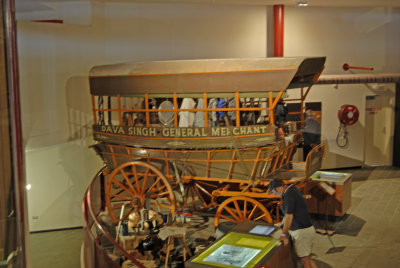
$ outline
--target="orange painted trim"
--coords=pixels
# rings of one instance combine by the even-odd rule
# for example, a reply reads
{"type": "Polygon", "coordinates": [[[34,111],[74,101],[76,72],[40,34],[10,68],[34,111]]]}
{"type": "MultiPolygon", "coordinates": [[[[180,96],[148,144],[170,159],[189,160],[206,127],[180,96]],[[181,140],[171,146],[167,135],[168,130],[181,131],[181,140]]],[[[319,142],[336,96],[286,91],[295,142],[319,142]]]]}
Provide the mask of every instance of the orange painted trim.
{"type": "MultiPolygon", "coordinates": [[[[239,92],[235,92],[235,103],[236,107],[234,108],[239,109],[240,105],[240,103],[239,92]]],[[[236,126],[240,126],[240,110],[236,110],[236,126]]]]}
{"type": "Polygon", "coordinates": [[[283,91],[280,91],[273,102],[272,107],[273,110],[276,106],[278,102],[283,94],[283,91]]]}
{"type": "Polygon", "coordinates": [[[145,93],[145,110],[146,124],[147,128],[150,124],[149,106],[148,101],[148,93],[145,93]]]}
{"type": "MultiPolygon", "coordinates": [[[[226,190],[226,186],[230,186],[231,184],[236,183],[240,184],[246,188],[248,184],[249,185],[260,187],[268,186],[270,182],[270,180],[267,181],[263,180],[258,180],[254,181],[243,179],[237,179],[217,178],[204,177],[186,176],[182,176],[182,179],[184,183],[189,181],[192,180],[204,181],[209,182],[215,182],[220,184],[225,183],[229,183],[229,184],[225,186],[225,188],[220,190],[226,190]]],[[[243,193],[247,193],[245,192],[240,192],[243,193]]],[[[213,191],[217,191],[219,190],[215,190],[213,191]]]]}
{"type": "MultiPolygon", "coordinates": [[[[242,159],[244,160],[237,159],[233,160],[229,159],[218,159],[210,160],[210,162],[215,163],[225,163],[230,162],[234,163],[239,162],[255,162],[258,160],[251,158],[253,159],[242,159]]],[[[208,160],[204,159],[186,159],[185,162],[194,162],[198,163],[203,162],[207,162],[208,164],[208,160]]],[[[165,160],[165,158],[161,157],[149,157],[153,160],[165,160]]],[[[168,160],[175,161],[182,161],[182,159],[180,158],[168,158],[168,160]]],[[[115,153],[114,155],[117,155],[124,158],[125,154],[119,154],[115,153]]],[[[268,162],[267,159],[266,160],[262,160],[259,162],[268,162]]]]}
{"type": "Polygon", "coordinates": [[[301,91],[301,100],[300,105],[301,103],[300,110],[301,128],[305,127],[304,126],[304,111],[305,113],[304,106],[304,98],[305,100],[304,93],[304,89],[302,86],[301,91]]]}
{"type": "Polygon", "coordinates": [[[216,196],[234,197],[239,196],[243,196],[255,198],[272,199],[279,199],[279,197],[272,194],[268,194],[265,192],[261,193],[251,192],[231,191],[217,190],[215,190],[211,193],[216,196]]]}
{"type": "MultiPolygon", "coordinates": [[[[283,91],[280,91],[272,103],[271,107],[269,108],[271,108],[271,112],[270,123],[272,124],[276,123],[274,121],[274,110],[278,102],[283,94],[283,91]]],[[[273,96],[272,98],[272,93],[270,90],[270,97],[272,100],[273,96]]]]}
{"type": "Polygon", "coordinates": [[[218,178],[213,178],[207,177],[209,178],[190,176],[183,176],[182,179],[185,183],[188,180],[194,180],[212,182],[216,182],[220,184],[225,183],[231,183],[246,184],[250,184],[254,183],[252,181],[243,179],[244,180],[236,179],[218,178]]]}
{"type": "Polygon", "coordinates": [[[303,98],[305,99],[309,93],[311,88],[311,87],[312,86],[308,87],[305,93],[303,98]]]}
{"type": "Polygon", "coordinates": [[[166,168],[166,172],[165,175],[168,176],[169,176],[170,173],[169,168],[169,163],[168,165],[169,161],[168,152],[167,150],[164,150],[164,157],[165,163],[164,163],[166,168]]]}
{"type": "Polygon", "coordinates": [[[207,154],[207,164],[206,175],[206,179],[209,179],[210,172],[211,160],[210,161],[211,157],[211,151],[208,151],[207,154]]]}
{"type": "Polygon", "coordinates": [[[295,68],[286,68],[284,69],[270,69],[252,70],[232,71],[216,72],[218,71],[212,72],[194,72],[174,73],[169,73],[149,74],[136,74],[116,75],[107,75],[89,76],[89,78],[93,78],[112,77],[136,77],[145,76],[143,77],[150,76],[157,76],[178,75],[182,75],[203,74],[218,74],[235,73],[239,73],[260,72],[266,72],[287,71],[295,71],[299,69],[295,68]]]}
{"type": "MultiPolygon", "coordinates": [[[[118,109],[109,109],[103,108],[105,109],[95,109],[95,111],[102,112],[117,112],[120,110],[118,109]]],[[[130,111],[132,110],[126,109],[121,109],[121,111],[130,111]]]]}
{"type": "Polygon", "coordinates": [[[251,173],[251,178],[254,178],[255,177],[259,162],[260,162],[260,158],[262,150],[259,150],[257,154],[257,156],[255,160],[255,162],[253,166],[253,169],[251,173]]]}
{"type": "Polygon", "coordinates": [[[270,124],[273,125],[274,125],[274,114],[273,109],[274,111],[273,102],[273,95],[271,91],[269,93],[269,99],[268,97],[269,105],[269,109],[270,107],[269,112],[270,124]]]}
{"type": "MultiPolygon", "coordinates": [[[[188,150],[174,149],[170,149],[172,150],[168,150],[168,152],[190,153],[194,153],[199,152],[197,153],[212,152],[229,152],[235,149],[208,149],[200,151],[196,150],[188,150]]],[[[256,147],[244,148],[240,148],[239,151],[252,151],[268,149],[272,149],[276,147],[275,145],[268,145],[270,146],[256,147]]],[[[116,148],[134,150],[143,150],[143,148],[137,148],[120,145],[110,144],[107,146],[111,146],[116,148]]],[[[166,149],[149,148],[145,149],[145,150],[149,151],[162,152],[166,149]]],[[[264,159],[270,159],[270,157],[268,157],[264,159]]]]}
{"type": "Polygon", "coordinates": [[[301,98],[295,99],[285,99],[287,98],[283,99],[286,101],[284,102],[293,101],[301,101],[301,98]]]}
{"type": "MultiPolygon", "coordinates": [[[[198,159],[187,159],[186,162],[200,163],[204,162],[209,163],[226,163],[230,162],[234,163],[239,162],[246,162],[250,163],[252,162],[256,162],[256,160],[255,159],[235,160],[233,161],[229,159],[214,160],[198,159]]],[[[111,152],[109,153],[103,153],[106,155],[110,155],[113,157],[117,156],[123,158],[127,158],[131,162],[133,158],[126,154],[122,153],[117,153],[111,152]]],[[[180,158],[170,158],[166,159],[162,157],[145,157],[150,163],[149,159],[154,160],[158,160],[163,161],[167,160],[174,161],[182,161],[182,159],[180,158]]],[[[268,158],[260,161],[258,162],[270,162],[268,158]]],[[[230,179],[230,176],[227,176],[228,179],[230,179]]]]}
{"type": "Polygon", "coordinates": [[[93,118],[94,125],[97,125],[98,122],[97,121],[96,108],[95,110],[96,104],[95,106],[96,101],[95,100],[95,96],[93,95],[91,95],[92,106],[93,118]]]}
{"type": "Polygon", "coordinates": [[[119,124],[122,125],[122,114],[121,105],[121,101],[120,94],[117,94],[117,100],[118,110],[118,114],[119,124]]]}
{"type": "MultiPolygon", "coordinates": [[[[177,94],[175,93],[173,93],[173,99],[174,111],[173,109],[174,115],[174,126],[177,127],[178,127],[179,124],[178,119],[178,114],[179,110],[177,98],[177,94]]],[[[160,112],[165,112],[164,110],[160,110],[160,112]]]]}
{"type": "Polygon", "coordinates": [[[236,158],[236,154],[237,152],[235,149],[232,154],[232,157],[229,170],[228,171],[228,179],[231,179],[232,175],[232,173],[234,166],[235,162],[237,162],[236,158]]]}
{"type": "Polygon", "coordinates": [[[120,110],[123,112],[159,112],[157,111],[166,112],[172,112],[189,111],[193,112],[200,111],[234,111],[238,110],[239,112],[242,111],[256,111],[267,110],[271,110],[271,108],[267,108],[249,107],[248,108],[244,107],[242,108],[217,108],[199,109],[195,108],[191,109],[181,109],[177,108],[171,109],[124,109],[96,109],[96,111],[114,111],[116,112],[120,110]]]}
{"type": "MultiPolygon", "coordinates": [[[[108,145],[110,151],[112,155],[115,155],[113,148],[111,145],[108,145]]],[[[117,162],[115,157],[113,157],[113,161],[114,167],[117,167],[117,162]]]]}
{"type": "Polygon", "coordinates": [[[205,127],[208,127],[208,103],[207,94],[205,91],[203,94],[204,102],[203,100],[204,104],[204,111],[205,113],[204,112],[205,119],[204,117],[205,121],[205,127]]]}

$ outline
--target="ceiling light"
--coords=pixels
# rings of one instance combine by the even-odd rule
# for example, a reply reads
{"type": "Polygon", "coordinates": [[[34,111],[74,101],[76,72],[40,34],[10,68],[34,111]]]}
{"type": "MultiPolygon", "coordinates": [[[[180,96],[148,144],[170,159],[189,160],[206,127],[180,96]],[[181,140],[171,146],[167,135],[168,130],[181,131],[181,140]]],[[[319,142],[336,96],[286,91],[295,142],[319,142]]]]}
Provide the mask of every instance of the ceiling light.
{"type": "Polygon", "coordinates": [[[308,2],[306,1],[298,1],[297,3],[296,1],[296,6],[299,7],[304,7],[308,6],[308,2]]]}

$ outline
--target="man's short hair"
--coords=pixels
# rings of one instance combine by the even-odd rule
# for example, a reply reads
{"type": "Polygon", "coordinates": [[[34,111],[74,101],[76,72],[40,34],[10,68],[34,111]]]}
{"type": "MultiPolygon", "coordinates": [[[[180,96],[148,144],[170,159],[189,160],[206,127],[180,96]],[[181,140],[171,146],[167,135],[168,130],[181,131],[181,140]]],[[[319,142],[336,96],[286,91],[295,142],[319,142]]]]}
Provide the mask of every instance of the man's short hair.
{"type": "Polygon", "coordinates": [[[278,178],[274,178],[269,184],[269,190],[271,191],[278,187],[282,186],[286,185],[285,184],[282,179],[278,178]]]}

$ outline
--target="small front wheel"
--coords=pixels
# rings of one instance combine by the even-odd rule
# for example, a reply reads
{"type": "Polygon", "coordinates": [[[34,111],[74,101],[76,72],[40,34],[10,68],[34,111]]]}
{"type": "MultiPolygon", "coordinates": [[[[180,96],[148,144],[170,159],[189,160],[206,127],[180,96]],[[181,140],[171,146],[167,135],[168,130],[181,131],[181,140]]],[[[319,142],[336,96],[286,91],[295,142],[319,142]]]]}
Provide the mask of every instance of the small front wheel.
{"type": "Polygon", "coordinates": [[[263,204],[256,200],[248,197],[242,196],[238,196],[236,197],[232,197],[224,201],[218,208],[215,217],[215,228],[217,228],[220,222],[220,219],[222,219],[236,223],[239,223],[246,220],[251,221],[256,221],[261,219],[269,223],[274,223],[268,211],[263,204]]]}

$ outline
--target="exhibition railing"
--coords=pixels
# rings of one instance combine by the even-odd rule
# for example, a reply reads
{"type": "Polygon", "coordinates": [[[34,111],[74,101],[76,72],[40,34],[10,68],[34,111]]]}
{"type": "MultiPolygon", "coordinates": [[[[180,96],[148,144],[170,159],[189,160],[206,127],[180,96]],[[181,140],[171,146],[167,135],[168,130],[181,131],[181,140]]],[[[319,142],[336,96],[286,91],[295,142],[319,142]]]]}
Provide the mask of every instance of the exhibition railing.
{"type": "Polygon", "coordinates": [[[83,261],[82,268],[97,268],[108,267],[120,268],[120,258],[114,258],[112,254],[117,251],[119,254],[130,260],[138,267],[145,268],[145,266],[139,262],[130,254],[118,244],[109,232],[98,218],[99,214],[104,211],[105,205],[104,192],[105,178],[109,171],[104,166],[95,176],[89,186],[84,196],[82,207],[84,218],[84,223],[83,230],[84,234],[83,257],[83,261]]]}

